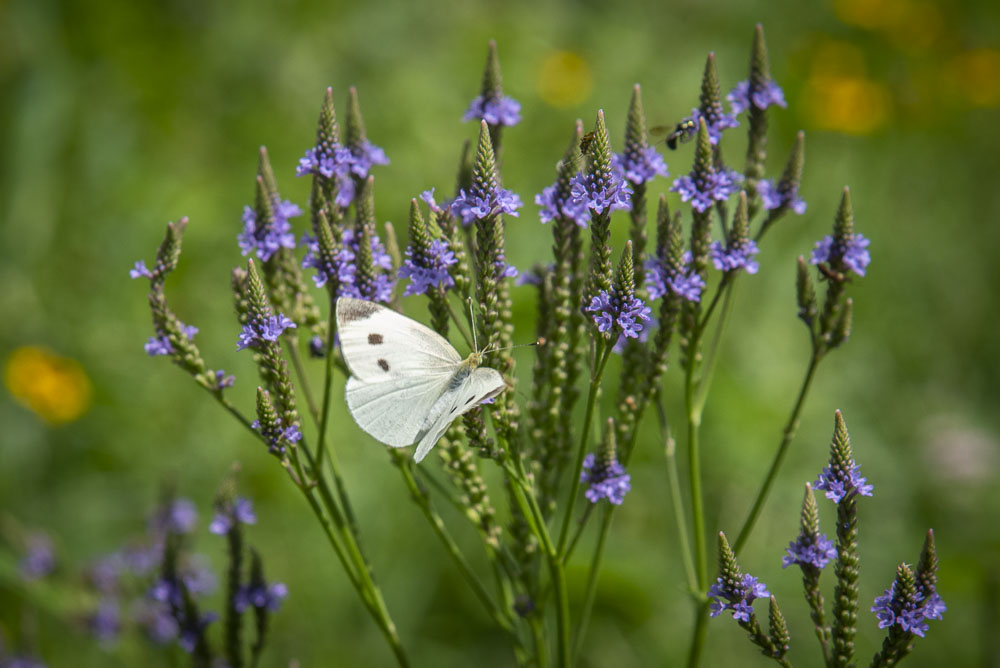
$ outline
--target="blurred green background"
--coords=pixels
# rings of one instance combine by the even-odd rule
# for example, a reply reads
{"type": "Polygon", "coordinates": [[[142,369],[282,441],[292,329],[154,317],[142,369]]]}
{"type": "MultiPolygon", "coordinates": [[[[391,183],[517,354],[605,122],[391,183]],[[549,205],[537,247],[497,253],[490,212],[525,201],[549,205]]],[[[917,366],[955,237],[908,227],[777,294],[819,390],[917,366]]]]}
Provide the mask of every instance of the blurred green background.
{"type": "MultiPolygon", "coordinates": [[[[806,216],[785,218],[765,239],[760,274],[742,281],[703,427],[709,530],[737,531],[781,433],[808,358],[806,332],[794,315],[794,261],[829,230],[842,186],[851,185],[858,231],[872,239],[870,274],[854,284],[854,337],[822,366],[780,481],[741,563],[770,586],[790,620],[795,665],[820,665],[796,572],[780,570],[780,554],[797,529],[801,488],[824,466],[836,408],[844,411],[858,458],[877,495],[861,502],[862,606],[857,656],[864,664],[882,638],[867,607],[891,582],[896,563],[915,561],[926,529],[934,527],[941,559],[940,590],[949,610],[918,645],[908,665],[998,665],[998,494],[1000,220],[1000,4],[933,0],[833,0],[829,2],[370,2],[64,2],[6,0],[0,6],[0,351],[9,385],[0,402],[0,543],[0,638],[57,666],[173,665],[164,654],[133,637],[102,649],[79,623],[89,601],[79,593],[83,569],[139,531],[165,480],[204,511],[196,546],[221,565],[223,544],[204,530],[212,497],[235,460],[242,464],[241,491],[256,501],[260,523],[249,531],[273,578],[288,582],[291,594],[274,623],[269,665],[388,665],[392,657],[342,574],[303,502],[270,457],[173,365],[142,353],[150,329],[145,281],[129,281],[126,270],[140,257],[151,262],[167,221],[190,216],[180,268],[166,284],[179,317],[202,328],[197,340],[209,365],[237,373],[232,398],[250,412],[256,379],[249,355],[238,353],[227,275],[242,259],[235,243],[243,205],[252,202],[257,147],[267,145],[284,196],[305,205],[309,183],[293,176],[297,160],[311,143],[323,90],[331,85],[342,116],[348,86],[357,85],[371,141],[385,148],[393,164],[375,169],[377,216],[404,228],[409,199],[432,185],[449,194],[461,143],[477,133],[460,115],[478,90],[488,39],[498,39],[506,92],[522,102],[524,122],[504,134],[504,182],[527,202],[519,219],[509,221],[509,258],[522,269],[546,259],[551,232],[539,224],[532,196],[549,184],[577,117],[589,125],[602,107],[619,148],[632,83],[641,83],[649,124],[674,122],[695,107],[706,52],[715,51],[725,91],[745,77],[753,24],[766,26],[774,78],[784,87],[790,108],[771,113],[770,176],[778,175],[797,129],[807,134],[806,216]],[[60,568],[41,583],[21,583],[16,574],[18,533],[47,531],[55,540],[60,568]],[[31,408],[15,400],[26,346],[38,346],[64,357],[31,408]]],[[[380,447],[357,430],[338,402],[335,422],[341,459],[388,602],[417,666],[511,665],[512,657],[424,524],[380,447]]],[[[584,653],[586,665],[673,665],[685,655],[690,619],[657,433],[650,419],[633,468],[633,491],[615,519],[595,615],[584,653]]],[[[766,665],[733,622],[712,622],[705,665],[766,665]]],[[[530,341],[534,295],[528,287],[514,290],[519,340],[530,341]]],[[[479,546],[460,517],[447,517],[480,568],[479,546]]],[[[691,144],[666,156],[674,177],[689,170],[691,144]]],[[[581,596],[586,565],[582,557],[569,569],[574,598],[581,596]]],[[[727,156],[741,165],[742,131],[727,134],[727,156]]],[[[823,502],[824,530],[833,532],[831,506],[823,502]]],[[[666,383],[673,396],[679,385],[675,369],[666,383]]],[[[528,380],[529,358],[521,355],[522,381],[528,380]]]]}

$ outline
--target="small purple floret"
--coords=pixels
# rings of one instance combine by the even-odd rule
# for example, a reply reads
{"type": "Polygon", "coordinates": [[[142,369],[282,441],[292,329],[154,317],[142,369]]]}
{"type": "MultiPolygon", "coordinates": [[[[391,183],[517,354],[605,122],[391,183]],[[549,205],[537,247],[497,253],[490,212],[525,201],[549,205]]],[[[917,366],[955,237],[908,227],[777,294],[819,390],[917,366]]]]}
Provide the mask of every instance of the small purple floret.
{"type": "Polygon", "coordinates": [[[234,522],[245,524],[255,524],[257,520],[251,501],[242,497],[238,497],[232,507],[217,511],[209,527],[210,532],[217,535],[223,535],[229,532],[233,528],[234,522]]]}
{"type": "Polygon", "coordinates": [[[698,128],[700,119],[704,117],[709,138],[710,143],[714,145],[718,143],[722,133],[726,129],[738,127],[739,123],[734,115],[722,113],[716,114],[703,115],[699,108],[694,108],[691,115],[681,123],[690,126],[692,123],[694,128],[698,128]]]}
{"type": "Polygon", "coordinates": [[[129,270],[129,276],[133,279],[141,277],[152,278],[152,274],[145,264],[144,260],[135,261],[134,269],[129,270]]]}
{"type": "Polygon", "coordinates": [[[591,174],[579,173],[572,179],[570,198],[572,203],[577,206],[590,208],[596,215],[617,210],[631,210],[632,188],[624,178],[616,174],[612,174],[610,181],[606,184],[599,183],[591,174]]]}
{"type": "Polygon", "coordinates": [[[719,271],[728,272],[744,269],[748,274],[756,274],[759,269],[759,263],[752,257],[760,252],[754,240],[747,240],[727,250],[721,242],[713,242],[710,246],[710,255],[715,266],[719,271]]]}
{"type": "Polygon", "coordinates": [[[573,200],[572,196],[562,199],[558,197],[557,186],[553,184],[543,189],[542,193],[536,195],[534,202],[541,207],[539,216],[542,223],[547,223],[561,217],[572,221],[582,228],[586,228],[590,219],[588,202],[583,198],[573,200]]]}
{"type": "Polygon", "coordinates": [[[650,298],[655,299],[663,297],[668,294],[674,294],[690,302],[699,302],[705,283],[700,275],[685,265],[688,270],[686,273],[676,272],[670,267],[668,263],[658,258],[650,258],[646,264],[646,281],[650,298]]]}
{"type": "Polygon", "coordinates": [[[613,154],[612,159],[612,169],[634,185],[644,184],[652,180],[657,176],[668,176],[667,164],[654,146],[648,146],[638,151],[631,151],[627,150],[622,154],[613,154]]]}
{"type": "Polygon", "coordinates": [[[849,270],[859,276],[865,276],[866,268],[871,260],[868,248],[870,240],[860,234],[854,234],[843,249],[835,242],[833,237],[828,235],[816,243],[811,258],[811,264],[818,264],[824,262],[832,262],[834,257],[838,257],[849,270]]]}
{"type": "Polygon", "coordinates": [[[243,326],[238,340],[237,351],[248,347],[257,345],[264,341],[276,341],[286,329],[294,329],[298,325],[282,314],[269,316],[264,322],[249,322],[243,326]]]}
{"type": "Polygon", "coordinates": [[[807,205],[798,195],[798,188],[796,186],[784,192],[780,186],[775,186],[772,181],[765,179],[757,182],[757,191],[761,198],[763,206],[767,210],[774,210],[784,206],[789,208],[797,214],[801,215],[805,213],[807,205]]]}
{"type": "Polygon", "coordinates": [[[859,470],[860,466],[852,462],[849,470],[845,471],[839,467],[825,467],[821,473],[817,481],[813,483],[814,489],[825,491],[825,497],[839,504],[845,497],[856,494],[862,496],[873,496],[873,486],[867,483],[865,477],[860,476],[859,470]]]}
{"type": "Polygon", "coordinates": [[[166,335],[158,337],[154,336],[150,337],[144,347],[145,352],[151,357],[156,356],[160,356],[171,355],[174,351],[166,335]]]}
{"type": "Polygon", "coordinates": [[[301,215],[301,209],[289,201],[275,201],[273,221],[259,223],[255,210],[249,206],[245,207],[242,219],[244,226],[243,232],[238,235],[238,241],[241,251],[244,256],[254,252],[261,261],[267,261],[275,253],[282,248],[294,249],[296,244],[289,219],[301,215]]]}
{"type": "Polygon", "coordinates": [[[434,240],[431,244],[427,257],[415,261],[412,246],[406,250],[406,258],[399,270],[399,278],[407,278],[411,281],[404,291],[404,296],[420,294],[424,294],[428,291],[440,287],[449,288],[455,284],[447,269],[458,261],[450,249],[447,242],[443,240],[434,240]]]}
{"type": "Polygon", "coordinates": [[[450,205],[452,213],[455,217],[461,220],[464,226],[468,226],[477,220],[482,220],[497,214],[506,214],[516,217],[520,216],[517,210],[524,205],[519,196],[511,191],[498,186],[491,192],[484,194],[461,189],[457,197],[450,205]]]}
{"type": "Polygon", "coordinates": [[[20,562],[20,572],[22,577],[27,580],[35,580],[48,575],[54,571],[56,565],[55,552],[51,539],[43,533],[35,533],[28,536],[26,540],[26,551],[20,562]]]}
{"type": "Polygon", "coordinates": [[[500,98],[492,97],[485,97],[481,95],[474,98],[463,116],[463,121],[484,119],[489,125],[510,126],[515,125],[521,121],[520,111],[521,105],[513,98],[506,96],[500,98]]]}
{"type": "Polygon", "coordinates": [[[924,620],[933,619],[941,620],[947,607],[936,591],[932,591],[926,598],[918,591],[915,601],[906,602],[900,598],[896,590],[896,582],[881,596],[875,598],[871,611],[875,613],[879,622],[878,626],[882,629],[898,624],[903,630],[924,638],[929,626],[924,620]]]}
{"type": "Polygon", "coordinates": [[[754,107],[763,110],[773,105],[779,106],[783,108],[787,107],[783,91],[773,80],[768,80],[762,90],[756,90],[750,96],[750,83],[748,79],[738,83],[727,96],[733,114],[739,114],[749,109],[751,101],[754,107]]]}
{"type": "Polygon", "coordinates": [[[669,190],[680,193],[683,202],[690,202],[693,208],[702,213],[709,208],[717,201],[725,201],[740,188],[738,184],[744,179],[739,173],[728,169],[723,169],[713,173],[706,184],[702,179],[696,178],[694,172],[677,178],[669,190]]]}
{"type": "Polygon", "coordinates": [[[593,504],[605,498],[614,505],[621,505],[627,492],[631,490],[630,481],[630,476],[625,469],[616,459],[601,466],[592,452],[585,456],[580,481],[590,485],[585,494],[586,498],[593,504]]]}
{"type": "Polygon", "coordinates": [[[791,565],[810,566],[821,570],[832,560],[837,558],[837,551],[832,541],[828,540],[825,534],[811,536],[801,533],[796,540],[791,542],[786,550],[786,554],[782,559],[782,567],[785,568],[791,565]]]}
{"type": "Polygon", "coordinates": [[[710,605],[710,617],[716,617],[726,610],[730,610],[737,621],[748,622],[753,611],[752,604],[755,599],[769,597],[771,593],[767,590],[766,585],[753,576],[745,574],[739,584],[731,587],[721,576],[716,581],[709,589],[708,596],[713,599],[710,605]]]}
{"type": "Polygon", "coordinates": [[[610,292],[604,291],[592,298],[591,304],[583,310],[593,313],[592,318],[601,333],[606,333],[616,329],[627,337],[637,339],[644,326],[642,321],[649,321],[651,309],[644,305],[642,301],[633,296],[619,296],[616,290],[610,292]]]}

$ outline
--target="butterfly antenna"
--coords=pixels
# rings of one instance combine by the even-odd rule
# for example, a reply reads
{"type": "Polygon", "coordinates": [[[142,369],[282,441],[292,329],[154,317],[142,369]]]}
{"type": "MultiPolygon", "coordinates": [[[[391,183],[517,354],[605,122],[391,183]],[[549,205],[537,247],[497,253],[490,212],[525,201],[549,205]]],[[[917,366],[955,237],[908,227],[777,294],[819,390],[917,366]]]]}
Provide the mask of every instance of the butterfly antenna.
{"type": "Polygon", "coordinates": [[[477,351],[479,351],[477,339],[476,326],[475,318],[471,296],[468,300],[468,303],[470,315],[470,321],[472,330],[473,340],[473,348],[477,351]]]}

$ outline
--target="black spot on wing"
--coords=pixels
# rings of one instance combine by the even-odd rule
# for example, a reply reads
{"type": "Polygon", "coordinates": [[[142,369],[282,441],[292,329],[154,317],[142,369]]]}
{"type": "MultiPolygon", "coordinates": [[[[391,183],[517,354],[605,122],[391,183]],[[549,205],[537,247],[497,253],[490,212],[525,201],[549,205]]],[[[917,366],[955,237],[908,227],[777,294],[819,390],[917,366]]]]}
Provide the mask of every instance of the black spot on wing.
{"type": "Polygon", "coordinates": [[[344,322],[351,322],[364,320],[370,317],[382,307],[372,302],[354,299],[346,299],[342,298],[338,303],[338,317],[344,322]]]}
{"type": "Polygon", "coordinates": [[[387,372],[391,369],[388,363],[385,359],[379,359],[377,362],[379,367],[384,371],[387,372]]]}
{"type": "Polygon", "coordinates": [[[368,333],[368,343],[371,345],[379,345],[383,343],[383,335],[376,333],[368,333]]]}

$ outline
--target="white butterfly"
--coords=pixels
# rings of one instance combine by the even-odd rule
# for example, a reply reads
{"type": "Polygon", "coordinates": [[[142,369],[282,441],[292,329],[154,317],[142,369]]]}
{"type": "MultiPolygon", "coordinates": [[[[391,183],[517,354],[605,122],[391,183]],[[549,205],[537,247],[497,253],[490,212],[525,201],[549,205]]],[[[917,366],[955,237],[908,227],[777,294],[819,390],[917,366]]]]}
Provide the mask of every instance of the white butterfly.
{"type": "Polygon", "coordinates": [[[404,447],[417,442],[414,460],[420,462],[456,418],[482,402],[499,394],[506,386],[501,374],[492,368],[480,367],[481,353],[473,352],[464,361],[447,340],[429,328],[382,305],[348,297],[340,297],[335,304],[341,350],[352,375],[346,384],[346,401],[351,414],[362,429],[381,442],[393,447],[404,447]]]}

